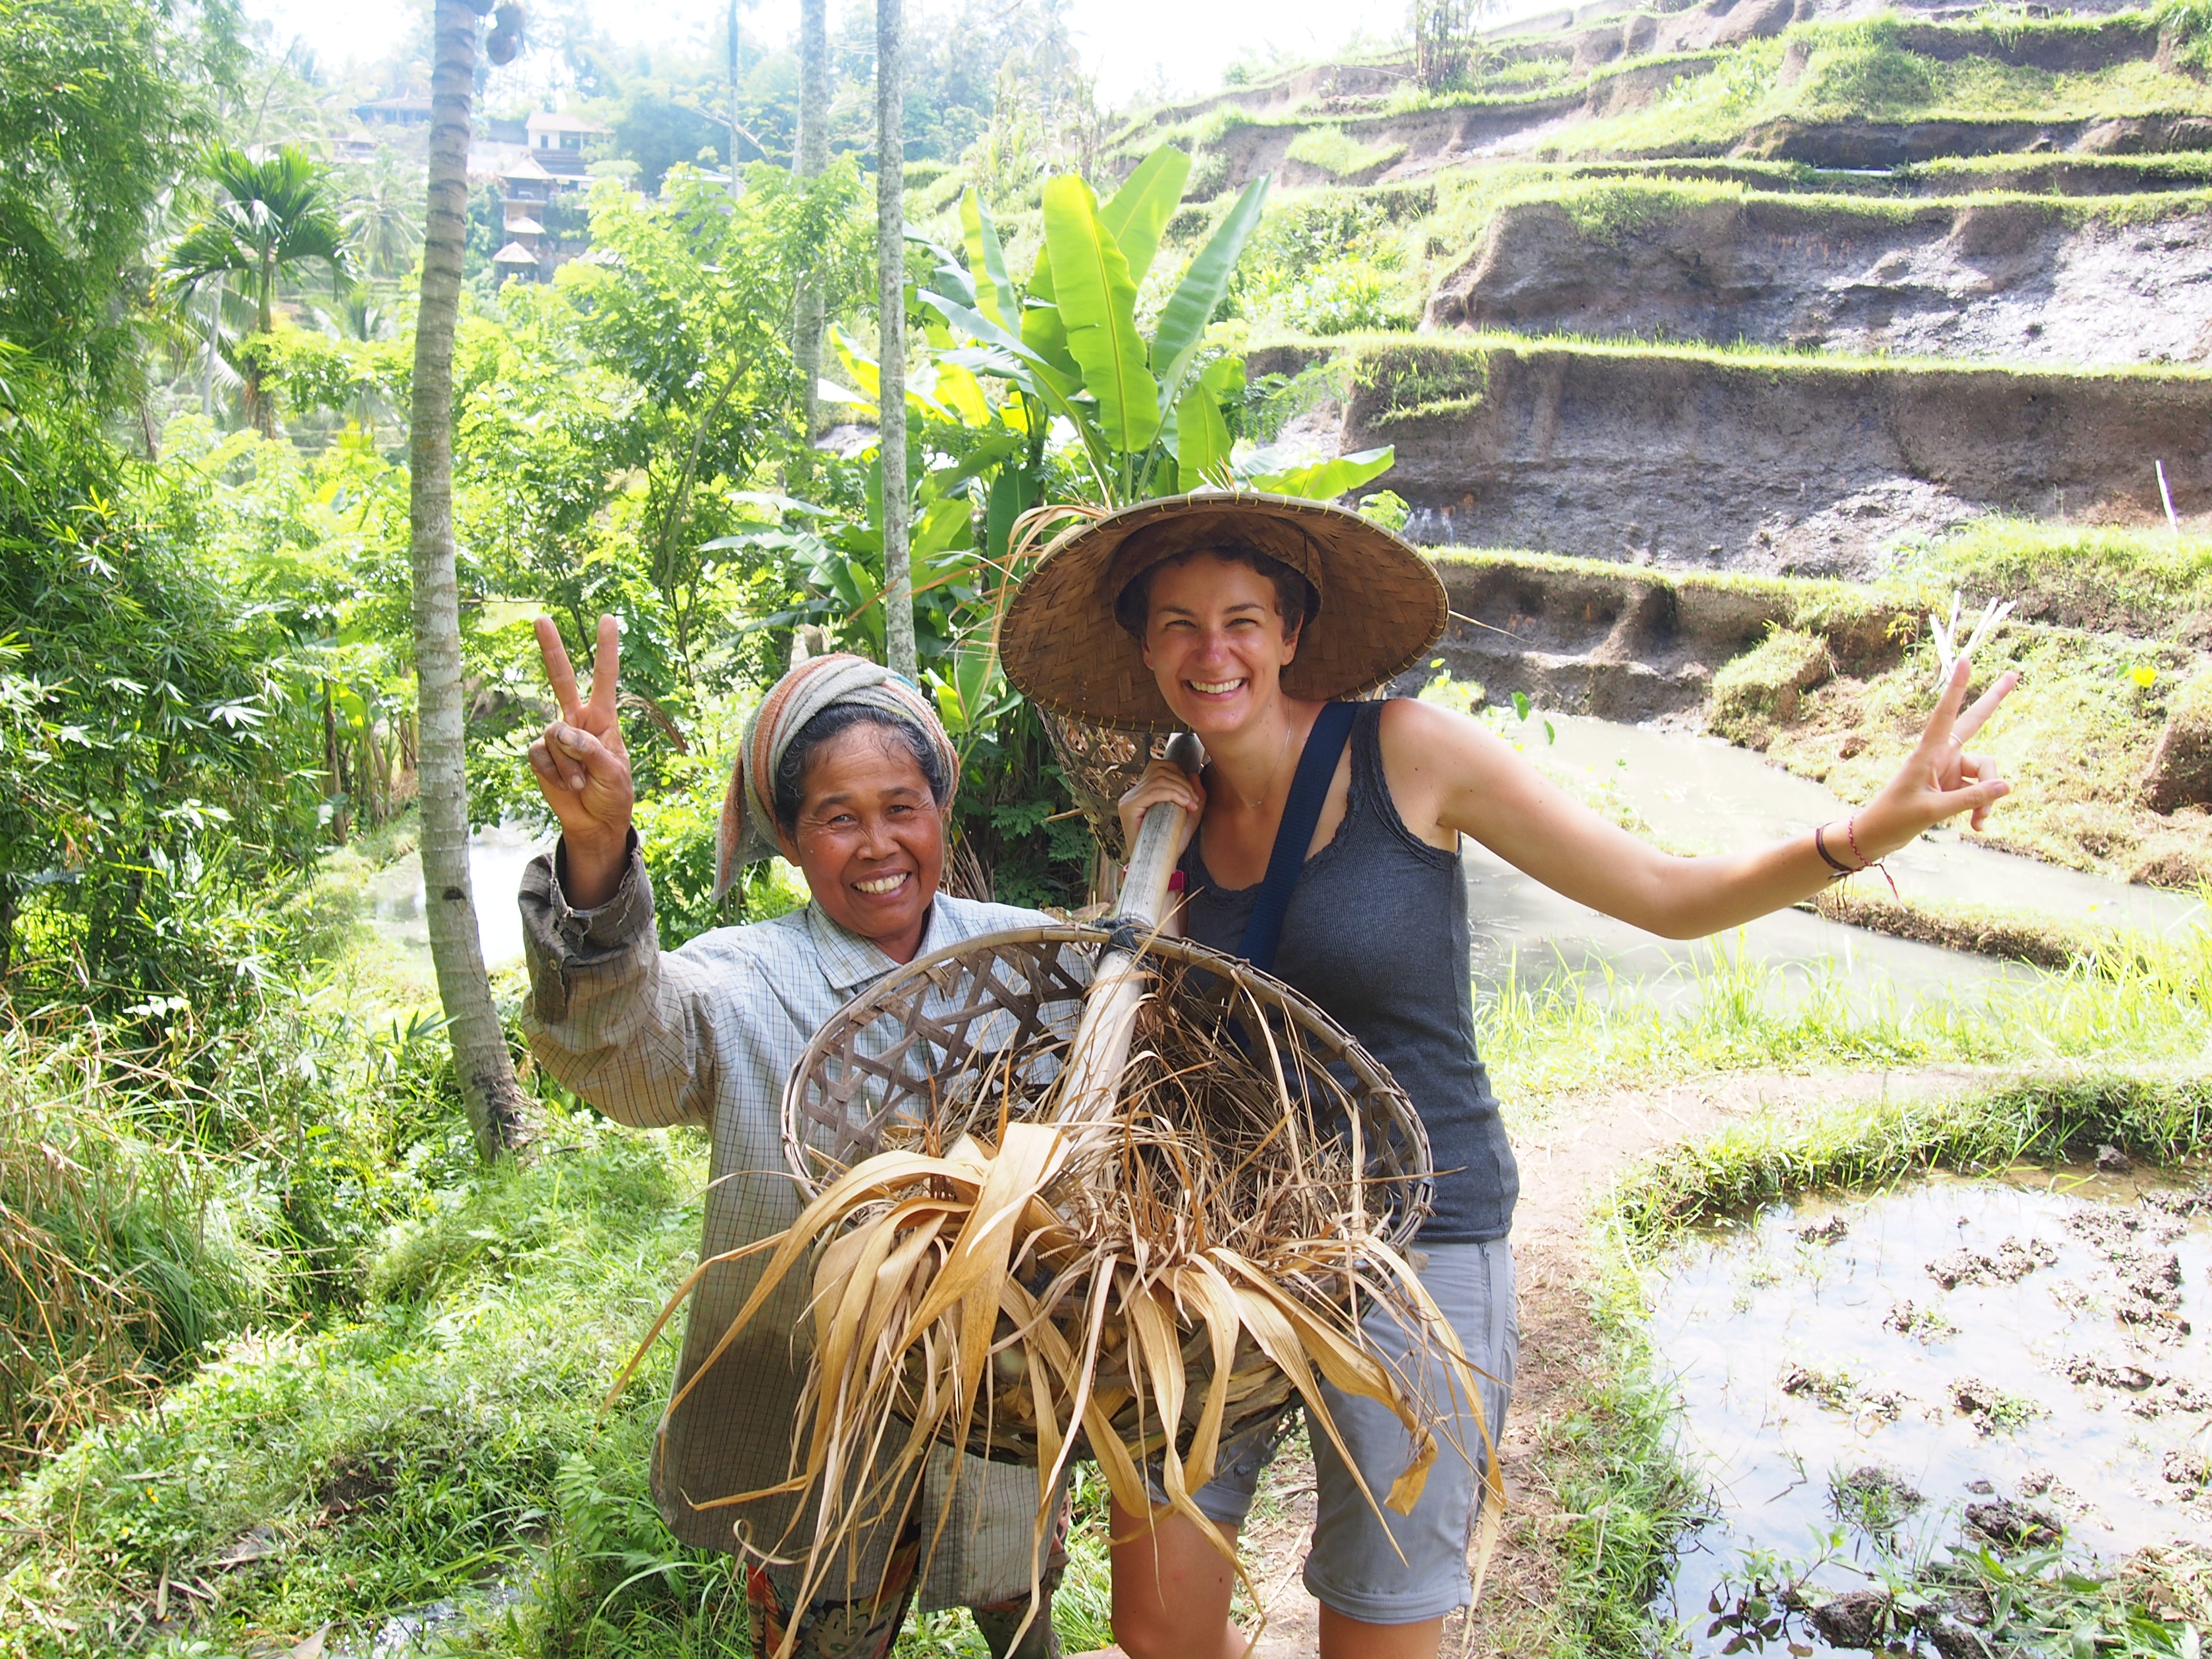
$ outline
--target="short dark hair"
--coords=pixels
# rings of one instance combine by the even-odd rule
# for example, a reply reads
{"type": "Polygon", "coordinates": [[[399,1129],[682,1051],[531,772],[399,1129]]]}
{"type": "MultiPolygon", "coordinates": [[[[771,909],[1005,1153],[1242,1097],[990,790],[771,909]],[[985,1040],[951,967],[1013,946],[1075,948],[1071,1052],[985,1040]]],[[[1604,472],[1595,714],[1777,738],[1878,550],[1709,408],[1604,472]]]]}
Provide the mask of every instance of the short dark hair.
{"type": "Polygon", "coordinates": [[[772,780],[772,802],[777,823],[787,833],[794,831],[803,803],[805,776],[816,750],[847,731],[860,725],[873,725],[894,735],[913,757],[929,788],[933,802],[940,805],[949,798],[951,782],[941,755],[921,729],[888,711],[865,704],[839,702],[820,711],[801,726],[776,764],[772,780]]]}
{"type": "Polygon", "coordinates": [[[1193,549],[1166,557],[1138,574],[1123,587],[1115,604],[1115,620],[1140,644],[1146,640],[1149,614],[1150,592],[1153,579],[1163,568],[1184,566],[1200,555],[1209,555],[1221,561],[1245,565],[1272,584],[1286,638],[1293,624],[1302,628],[1319,613],[1319,596],[1307,578],[1295,568],[1254,549],[1236,543],[1193,549]]]}

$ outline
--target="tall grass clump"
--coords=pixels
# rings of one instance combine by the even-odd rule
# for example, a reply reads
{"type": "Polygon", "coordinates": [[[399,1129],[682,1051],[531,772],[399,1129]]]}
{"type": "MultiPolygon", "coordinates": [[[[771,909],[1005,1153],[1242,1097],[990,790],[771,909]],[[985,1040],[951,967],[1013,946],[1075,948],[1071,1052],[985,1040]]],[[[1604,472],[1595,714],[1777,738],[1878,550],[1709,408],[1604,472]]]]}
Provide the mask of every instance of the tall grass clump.
{"type": "Polygon", "coordinates": [[[1509,1097],[1534,1106],[1578,1089],[1671,1079],[1698,1073],[1769,1068],[1883,1067],[1941,1063],[2036,1065],[2126,1055],[2142,1063],[2194,1060],[2212,1041],[2212,936],[2201,927],[2166,941],[2130,936],[2055,970],[2019,966],[2011,977],[1955,984],[1937,991],[1900,988],[1876,968],[1780,967],[1763,958],[1741,937],[1698,941],[1665,978],[1649,987],[1624,986],[1612,972],[1534,975],[1517,959],[1498,986],[1477,1000],[1481,1048],[1509,1097]]]}
{"type": "Polygon", "coordinates": [[[319,1322],[360,1306],[364,1268],[386,1225],[431,1206],[434,1193],[473,1164],[436,1018],[363,1019],[337,987],[301,988],[268,977],[255,988],[258,1021],[206,1024],[179,998],[108,1020],[85,1008],[0,1019],[0,1473],[17,1474],[59,1452],[87,1428],[129,1412],[183,1378],[216,1347],[253,1327],[319,1322]]]}
{"type": "Polygon", "coordinates": [[[0,1498],[0,1655],[85,1656],[151,1642],[160,1607],[211,1652],[237,1651],[276,1632],[295,1641],[331,1625],[331,1641],[371,1633],[392,1612],[481,1589],[488,1579],[533,1588],[501,1651],[608,1651],[630,1630],[647,1652],[717,1627],[742,1641],[742,1585],[732,1600],[729,1559],[681,1550],[653,1514],[645,1487],[661,1366],[629,1409],[600,1418],[603,1389],[696,1248],[703,1157],[696,1134],[630,1135],[552,1109],[549,1150],[530,1168],[507,1165],[454,1185],[428,1213],[395,1224],[364,1273],[386,1291],[317,1329],[275,1320],[219,1343],[159,1403],[88,1431],[0,1498]]]}
{"type": "Polygon", "coordinates": [[[1813,1189],[1881,1188],[1938,1168],[1977,1174],[2022,1163],[2085,1157],[2108,1144],[2151,1164],[2171,1164],[2212,1149],[2212,1079],[2196,1069],[2137,1073],[2102,1073],[2076,1067],[2038,1076],[1964,1097],[1875,1101],[1821,1115],[1802,1127],[1765,1120],[1668,1151],[1665,1162],[1647,1166],[1623,1184],[1616,1206],[1625,1238],[1635,1244],[1662,1240],[1685,1225],[1748,1212],[1760,1205],[1813,1189]]]}

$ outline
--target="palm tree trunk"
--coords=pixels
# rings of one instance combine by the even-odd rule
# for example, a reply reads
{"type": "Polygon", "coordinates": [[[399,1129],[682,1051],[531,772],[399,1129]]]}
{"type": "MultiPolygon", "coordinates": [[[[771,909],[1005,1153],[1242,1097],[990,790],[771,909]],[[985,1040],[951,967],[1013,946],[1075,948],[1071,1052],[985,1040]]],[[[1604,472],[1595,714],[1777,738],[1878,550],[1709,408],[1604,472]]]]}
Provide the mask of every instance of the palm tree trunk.
{"type": "Polygon", "coordinates": [[[527,1103],[514,1079],[507,1039],[487,981],[471,883],[457,580],[452,520],[452,363],[468,202],[465,171],[477,19],[464,0],[436,0],[427,221],[412,388],[410,502],[414,639],[419,698],[421,850],[430,945],[460,1085],[479,1152],[489,1162],[523,1144],[527,1103]]]}
{"type": "MultiPolygon", "coordinates": [[[[826,0],[800,0],[799,75],[797,130],[794,141],[793,174],[800,179],[815,179],[826,171],[829,159],[828,120],[830,102],[826,0]]],[[[817,387],[819,380],[824,304],[818,281],[811,275],[803,280],[795,296],[793,343],[796,377],[799,380],[803,440],[810,445],[818,428],[817,387]]]]}
{"type": "Polygon", "coordinates": [[[919,673],[914,626],[909,549],[903,353],[904,291],[902,0],[878,0],[878,245],[879,330],[879,455],[881,459],[887,666],[918,684],[919,673]]]}

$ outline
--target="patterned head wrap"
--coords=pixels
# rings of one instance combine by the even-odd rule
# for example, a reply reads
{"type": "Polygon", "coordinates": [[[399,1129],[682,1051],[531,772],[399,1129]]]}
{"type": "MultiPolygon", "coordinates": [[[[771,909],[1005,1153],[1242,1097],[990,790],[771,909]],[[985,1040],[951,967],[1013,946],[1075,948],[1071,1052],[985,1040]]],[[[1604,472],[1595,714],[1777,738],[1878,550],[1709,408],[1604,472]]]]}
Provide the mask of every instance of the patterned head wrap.
{"type": "Polygon", "coordinates": [[[813,658],[791,669],[767,692],[746,723],[720,813],[714,901],[721,900],[744,865],[775,855],[779,850],[774,808],[774,777],[790,744],[810,720],[834,706],[855,705],[874,709],[921,732],[941,758],[948,791],[939,807],[948,807],[959,775],[957,755],[933,707],[921,691],[891,671],[850,653],[833,653],[813,658]]]}

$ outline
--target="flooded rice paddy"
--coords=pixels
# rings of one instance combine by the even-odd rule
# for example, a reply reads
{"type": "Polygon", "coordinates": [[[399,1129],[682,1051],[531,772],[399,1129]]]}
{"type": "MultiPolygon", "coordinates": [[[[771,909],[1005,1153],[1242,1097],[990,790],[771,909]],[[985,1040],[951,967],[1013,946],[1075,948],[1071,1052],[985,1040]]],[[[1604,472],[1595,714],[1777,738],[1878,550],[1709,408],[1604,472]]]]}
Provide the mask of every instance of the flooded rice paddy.
{"type": "MultiPolygon", "coordinates": [[[[1989,1547],[2003,1555],[2055,1547],[2105,1565],[2148,1545],[2212,1543],[2212,1194],[2075,1168],[1982,1180],[1941,1177],[1874,1197],[1773,1206],[1750,1223],[1700,1234],[1670,1253],[1649,1280],[1652,1347],[1683,1404],[1683,1452],[1711,1491],[1713,1517],[1681,1540],[1678,1571],[1657,1611],[1681,1623],[1692,1652],[1719,1653],[1735,1631],[1709,1632],[1713,1609],[1740,1607],[1762,1551],[1788,1559],[1812,1601],[1892,1583],[1954,1550],[1989,1547]]],[[[1809,1625],[1790,1639],[1816,1643],[1823,1633],[1809,1625]]]]}
{"type": "MultiPolygon", "coordinates": [[[[1710,738],[1580,716],[1549,715],[1555,742],[1530,738],[1525,752],[1588,792],[1607,793],[1635,810],[1667,844],[1687,850],[1731,851],[1804,830],[1850,810],[1822,786],[1771,765],[1757,754],[1710,738]]],[[[1697,1000],[1713,958],[1710,944],[1664,940],[1559,896],[1469,842],[1465,857],[1479,984],[1493,988],[1510,972],[1524,987],[1563,975],[1580,975],[1584,996],[1601,1003],[1624,991],[1687,1006],[1697,1000]]],[[[2124,927],[2159,936],[2182,933],[2206,920],[2197,899],[2071,871],[1987,848],[1963,831],[1939,830],[1887,861],[1902,895],[1914,898],[2035,911],[2062,921],[2124,927]]],[[[1785,909],[1742,928],[1741,945],[1784,990],[1841,982],[1852,996],[1974,996],[1997,981],[2034,979],[2035,969],[1838,924],[1808,912],[1785,909]]]]}

